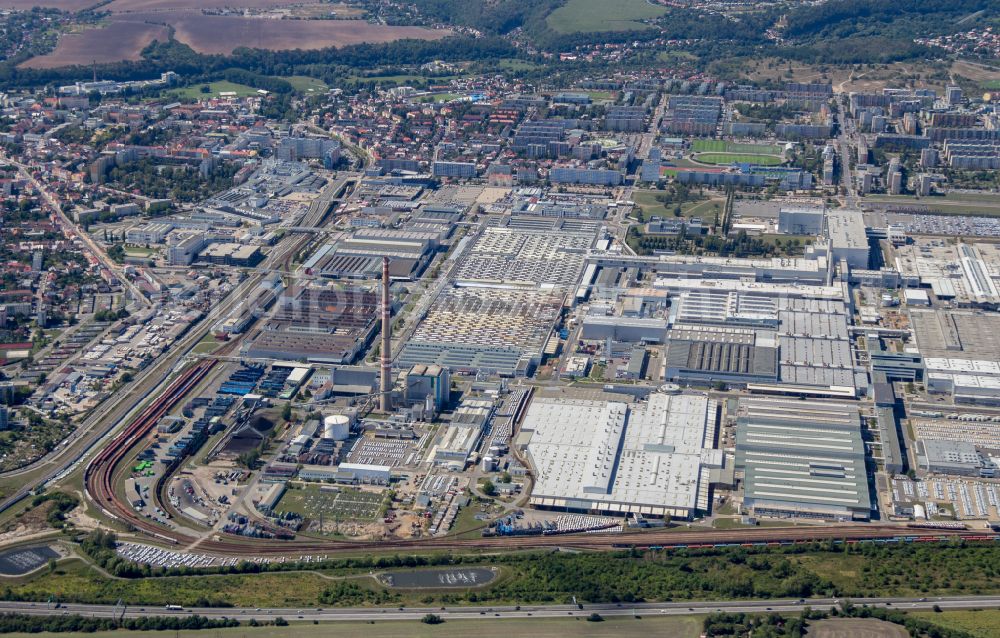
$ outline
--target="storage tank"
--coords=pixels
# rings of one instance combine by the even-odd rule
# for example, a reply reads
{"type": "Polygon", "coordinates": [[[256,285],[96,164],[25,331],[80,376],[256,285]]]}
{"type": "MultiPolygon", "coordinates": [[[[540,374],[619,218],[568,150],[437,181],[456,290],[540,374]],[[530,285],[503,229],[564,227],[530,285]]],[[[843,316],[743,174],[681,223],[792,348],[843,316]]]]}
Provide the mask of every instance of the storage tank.
{"type": "Polygon", "coordinates": [[[342,415],[333,415],[325,417],[324,421],[323,438],[336,441],[344,441],[349,437],[351,420],[348,416],[342,415]]]}

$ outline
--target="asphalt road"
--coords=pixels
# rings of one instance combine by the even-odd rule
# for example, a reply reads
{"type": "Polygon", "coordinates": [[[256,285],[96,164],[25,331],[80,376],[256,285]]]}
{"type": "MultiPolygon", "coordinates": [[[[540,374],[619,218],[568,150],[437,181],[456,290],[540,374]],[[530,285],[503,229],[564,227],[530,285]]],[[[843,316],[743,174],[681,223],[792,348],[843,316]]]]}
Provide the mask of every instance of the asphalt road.
{"type": "MultiPolygon", "coordinates": [[[[63,605],[58,608],[46,603],[0,602],[0,612],[50,616],[58,614],[96,617],[130,617],[199,615],[212,618],[234,618],[245,621],[252,619],[263,621],[280,617],[287,620],[326,621],[416,620],[431,612],[445,619],[487,619],[506,618],[587,616],[596,612],[603,616],[680,615],[706,614],[721,611],[741,613],[766,613],[770,611],[797,614],[805,608],[826,609],[839,604],[839,599],[819,598],[802,601],[792,600],[754,601],[710,601],[675,603],[596,604],[572,605],[473,606],[464,607],[358,608],[187,608],[180,610],[169,610],[159,606],[63,605]]],[[[944,610],[1000,608],[1000,596],[960,596],[937,598],[871,598],[849,599],[852,604],[891,608],[903,611],[931,610],[935,605],[944,610]]]]}

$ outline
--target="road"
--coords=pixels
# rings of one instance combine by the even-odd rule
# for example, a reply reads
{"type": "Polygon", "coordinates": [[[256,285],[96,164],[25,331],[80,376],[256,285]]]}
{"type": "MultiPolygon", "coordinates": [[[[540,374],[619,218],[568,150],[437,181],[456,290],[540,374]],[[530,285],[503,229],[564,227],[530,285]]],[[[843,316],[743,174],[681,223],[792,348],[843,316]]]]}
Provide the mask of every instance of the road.
{"type": "MultiPolygon", "coordinates": [[[[606,617],[619,616],[666,615],[685,616],[723,611],[734,613],[766,613],[770,611],[799,614],[804,608],[825,609],[839,605],[840,599],[818,598],[805,600],[721,601],[615,604],[490,606],[388,608],[187,608],[180,610],[169,610],[159,606],[122,606],[67,604],[55,610],[50,603],[0,602],[0,612],[48,616],[59,614],[95,617],[122,617],[137,618],[153,616],[180,617],[195,615],[218,619],[233,618],[243,621],[255,620],[266,621],[280,617],[289,620],[336,622],[356,621],[415,621],[432,612],[446,620],[471,619],[494,620],[498,618],[550,618],[574,616],[583,617],[596,613],[606,617]]],[[[1000,596],[957,596],[937,598],[911,598],[895,597],[850,599],[851,604],[886,607],[903,611],[932,610],[936,604],[941,610],[986,609],[1000,608],[1000,596]]]]}
{"type": "MultiPolygon", "coordinates": [[[[0,478],[24,477],[22,484],[14,494],[0,502],[0,512],[5,511],[27,496],[35,487],[58,478],[72,470],[76,464],[115,430],[117,426],[131,418],[147,399],[162,390],[188,354],[209,332],[218,318],[226,316],[242,301],[253,298],[250,294],[271,269],[279,268],[307,244],[311,237],[307,235],[286,236],[255,272],[239,284],[212,309],[211,313],[184,336],[169,351],[140,373],[114,400],[107,400],[92,412],[69,438],[49,454],[24,468],[0,476],[0,478]]],[[[327,188],[304,218],[311,224],[318,225],[328,216],[336,194],[356,177],[352,174],[344,174],[327,188]]]]}
{"type": "Polygon", "coordinates": [[[4,155],[0,155],[5,163],[14,164],[23,175],[43,197],[49,206],[61,221],[65,233],[69,236],[75,235],[84,243],[98,261],[106,268],[115,275],[132,295],[136,301],[148,307],[152,304],[142,291],[124,275],[120,268],[96,242],[84,231],[73,222],[63,211],[57,200],[43,184],[35,178],[28,166],[15,161],[4,155]]]}

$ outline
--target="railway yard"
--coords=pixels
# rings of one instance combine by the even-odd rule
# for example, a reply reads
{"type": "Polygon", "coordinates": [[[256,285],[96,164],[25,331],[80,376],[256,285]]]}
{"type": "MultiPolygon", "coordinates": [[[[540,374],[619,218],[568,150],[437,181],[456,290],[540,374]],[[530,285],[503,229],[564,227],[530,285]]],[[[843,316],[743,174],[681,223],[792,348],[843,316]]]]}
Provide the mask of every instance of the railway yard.
{"type": "Polygon", "coordinates": [[[82,83],[55,89],[74,115],[9,161],[4,176],[25,203],[16,237],[59,236],[65,260],[25,252],[20,270],[27,289],[4,294],[12,335],[36,340],[10,347],[2,385],[4,435],[25,439],[0,476],[3,538],[24,535],[69,556],[111,531],[114,560],[148,570],[243,570],[247,565],[324,564],[347,557],[496,554],[511,550],[581,553],[627,549],[659,551],[871,545],[978,546],[1000,539],[1000,229],[971,206],[977,199],[930,169],[979,162],[997,128],[994,108],[958,94],[918,90],[842,94],[827,83],[787,83],[780,89],[665,78],[611,89],[517,92],[501,80],[484,86],[438,74],[451,90],[399,87],[350,96],[339,89],[217,91],[208,83],[180,101],[128,103],[114,96],[151,85],[82,83]],[[898,203],[912,192],[971,209],[951,216],[898,203]],[[65,188],[52,155],[78,170],[79,182],[65,188]],[[43,428],[67,435],[43,450],[29,435],[43,428]],[[82,105],[90,91],[104,92],[105,106],[82,105]],[[279,121],[270,115],[278,106],[303,116],[279,121]],[[895,153],[899,143],[933,153],[895,153]],[[77,294],[64,300],[49,285],[77,294]]]}

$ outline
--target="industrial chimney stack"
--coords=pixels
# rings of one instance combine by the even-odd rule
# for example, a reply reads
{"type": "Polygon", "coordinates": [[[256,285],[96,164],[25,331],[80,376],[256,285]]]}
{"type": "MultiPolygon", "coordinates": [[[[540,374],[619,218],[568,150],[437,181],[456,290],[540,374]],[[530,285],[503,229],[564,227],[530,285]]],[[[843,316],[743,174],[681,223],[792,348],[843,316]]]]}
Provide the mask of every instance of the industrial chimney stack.
{"type": "Polygon", "coordinates": [[[382,335],[381,356],[380,401],[380,412],[387,413],[391,411],[391,396],[392,384],[391,380],[392,368],[391,343],[391,302],[390,291],[389,258],[383,256],[382,289],[382,322],[381,331],[382,335]]]}

